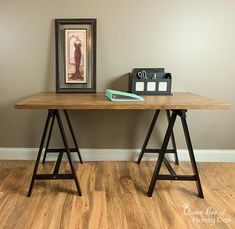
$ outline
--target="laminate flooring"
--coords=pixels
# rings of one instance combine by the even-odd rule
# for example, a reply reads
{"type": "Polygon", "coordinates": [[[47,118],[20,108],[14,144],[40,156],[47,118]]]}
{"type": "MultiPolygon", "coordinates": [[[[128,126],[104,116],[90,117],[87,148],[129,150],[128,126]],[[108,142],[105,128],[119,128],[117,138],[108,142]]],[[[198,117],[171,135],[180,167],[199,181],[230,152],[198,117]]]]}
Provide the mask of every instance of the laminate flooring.
{"type": "MultiPolygon", "coordinates": [[[[84,164],[76,163],[76,170],[82,188],[83,196],[79,197],[73,180],[36,181],[33,190],[31,198],[27,197],[27,193],[34,165],[34,161],[0,161],[0,228],[34,229],[57,228],[85,228],[94,229],[99,228],[122,229],[131,228],[129,229],[141,228],[145,229],[170,228],[235,228],[235,163],[198,163],[199,170],[205,199],[198,198],[195,181],[158,181],[152,197],[147,197],[146,192],[148,188],[155,164],[153,161],[144,161],[139,165],[134,162],[85,162],[84,164]]],[[[180,162],[179,166],[172,164],[178,174],[192,174],[190,162],[180,162]]],[[[48,162],[44,165],[40,165],[40,172],[47,172],[52,171],[54,163],[48,162]]],[[[67,162],[63,162],[61,172],[70,172],[69,166],[67,162]]],[[[166,173],[164,166],[161,171],[166,173]]]]}

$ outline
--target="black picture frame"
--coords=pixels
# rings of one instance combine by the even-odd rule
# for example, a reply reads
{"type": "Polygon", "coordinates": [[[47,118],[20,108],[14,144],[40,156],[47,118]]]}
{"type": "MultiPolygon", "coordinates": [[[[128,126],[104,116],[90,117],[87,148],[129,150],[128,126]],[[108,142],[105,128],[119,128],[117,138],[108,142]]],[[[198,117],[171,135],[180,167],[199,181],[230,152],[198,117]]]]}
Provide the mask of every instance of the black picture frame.
{"type": "Polygon", "coordinates": [[[92,92],[92,93],[96,92],[96,28],[97,20],[92,18],[93,19],[55,19],[55,34],[56,56],[56,92],[60,93],[61,92],[92,92]]]}

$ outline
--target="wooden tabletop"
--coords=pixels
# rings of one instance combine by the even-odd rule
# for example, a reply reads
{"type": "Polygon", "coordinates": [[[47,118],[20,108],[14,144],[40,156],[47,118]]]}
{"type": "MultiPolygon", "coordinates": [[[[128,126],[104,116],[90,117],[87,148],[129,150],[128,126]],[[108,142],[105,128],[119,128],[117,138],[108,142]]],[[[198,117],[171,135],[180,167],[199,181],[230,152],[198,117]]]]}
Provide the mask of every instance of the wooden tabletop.
{"type": "Polygon", "coordinates": [[[114,102],[110,101],[106,98],[104,93],[66,93],[44,92],[34,94],[29,97],[22,100],[15,104],[15,108],[22,109],[88,109],[86,110],[95,109],[122,110],[143,110],[150,109],[148,110],[157,109],[229,109],[230,105],[226,103],[219,102],[209,98],[194,94],[185,92],[177,92],[172,95],[168,96],[143,96],[145,99],[145,101],[125,102],[114,102]]]}

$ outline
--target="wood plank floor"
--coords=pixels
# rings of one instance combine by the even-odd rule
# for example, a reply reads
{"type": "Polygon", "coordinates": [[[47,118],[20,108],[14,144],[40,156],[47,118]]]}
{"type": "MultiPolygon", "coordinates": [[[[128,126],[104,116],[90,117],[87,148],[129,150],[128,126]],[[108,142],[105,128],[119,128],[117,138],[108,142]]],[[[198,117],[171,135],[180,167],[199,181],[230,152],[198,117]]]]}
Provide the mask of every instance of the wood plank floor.
{"type": "MultiPolygon", "coordinates": [[[[51,181],[36,181],[31,198],[26,196],[34,165],[33,161],[0,161],[0,228],[15,228],[19,229],[36,228],[87,228],[94,229],[98,228],[123,229],[128,228],[132,229],[139,228],[149,229],[156,228],[211,228],[235,228],[235,163],[199,163],[199,168],[205,199],[201,199],[196,196],[196,187],[194,182],[184,181],[159,181],[156,187],[152,198],[147,197],[146,194],[155,163],[151,162],[142,162],[139,166],[134,162],[87,162],[82,165],[78,164],[77,173],[80,180],[83,193],[82,197],[77,196],[74,182],[70,180],[63,181],[59,180],[51,181]]],[[[179,166],[173,166],[179,174],[186,174],[191,172],[190,164],[182,161],[179,166]]],[[[47,162],[45,166],[40,166],[40,170],[49,172],[52,168],[53,162],[47,162]]],[[[62,166],[62,172],[69,172],[69,165],[65,161],[62,166]]],[[[161,172],[166,172],[164,167],[161,172]]]]}

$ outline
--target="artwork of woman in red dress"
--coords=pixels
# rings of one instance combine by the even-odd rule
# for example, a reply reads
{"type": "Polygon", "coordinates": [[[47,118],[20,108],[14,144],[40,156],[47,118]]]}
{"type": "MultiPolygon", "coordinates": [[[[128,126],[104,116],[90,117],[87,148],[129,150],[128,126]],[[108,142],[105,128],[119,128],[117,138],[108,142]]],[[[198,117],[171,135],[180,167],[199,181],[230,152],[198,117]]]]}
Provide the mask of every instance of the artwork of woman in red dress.
{"type": "Polygon", "coordinates": [[[80,68],[81,62],[81,55],[82,57],[81,50],[81,45],[80,41],[78,44],[78,42],[74,42],[75,51],[74,52],[74,57],[76,69],[75,72],[72,77],[75,80],[83,80],[83,78],[81,74],[80,68]]]}
{"type": "Polygon", "coordinates": [[[85,75],[86,69],[86,31],[84,30],[79,31],[75,30],[66,30],[65,36],[66,50],[66,75],[65,82],[73,84],[74,83],[86,83],[86,73],[85,75]]]}

